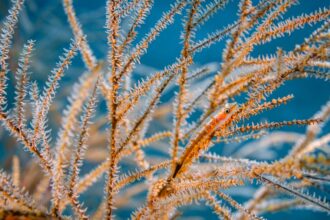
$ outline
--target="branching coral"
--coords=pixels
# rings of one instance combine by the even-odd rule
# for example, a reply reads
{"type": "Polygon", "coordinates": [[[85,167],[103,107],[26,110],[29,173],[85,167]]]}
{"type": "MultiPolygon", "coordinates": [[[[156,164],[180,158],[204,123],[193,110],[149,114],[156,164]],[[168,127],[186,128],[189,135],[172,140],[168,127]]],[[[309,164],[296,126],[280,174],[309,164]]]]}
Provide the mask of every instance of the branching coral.
{"type": "Polygon", "coordinates": [[[65,51],[40,92],[38,82],[31,80],[30,65],[36,42],[29,39],[23,48],[16,72],[11,71],[9,63],[14,62],[10,52],[15,30],[25,0],[13,0],[11,8],[1,27],[0,47],[0,118],[2,125],[32,156],[31,163],[40,166],[34,187],[23,189],[19,157],[13,156],[13,175],[5,170],[0,170],[0,218],[10,219],[24,215],[28,219],[100,219],[115,219],[116,210],[135,203],[140,207],[130,214],[133,219],[174,219],[182,215],[180,207],[204,200],[220,219],[261,219],[263,213],[298,207],[310,208],[330,213],[330,205],[326,199],[320,199],[308,193],[307,189],[318,189],[321,194],[329,180],[329,135],[321,132],[330,117],[330,105],[328,101],[314,117],[307,119],[294,119],[288,116],[287,121],[257,121],[254,117],[291,101],[295,97],[291,94],[275,98],[271,95],[287,81],[311,77],[329,80],[329,9],[321,9],[312,13],[290,18],[282,17],[299,1],[285,0],[255,1],[240,0],[237,21],[210,34],[206,38],[195,40],[200,28],[217,12],[233,2],[222,0],[207,1],[197,0],[176,1],[141,39],[137,38],[139,28],[145,21],[153,5],[153,0],[134,0],[130,1],[108,0],[105,6],[106,11],[107,57],[102,60],[95,56],[76,14],[72,0],[63,0],[63,7],[74,37],[69,49],[65,51]],[[133,72],[150,45],[182,12],[184,16],[182,30],[182,49],[175,62],[160,70],[150,74],[143,80],[134,84],[133,72]],[[260,139],[252,150],[248,148],[245,153],[266,149],[272,144],[285,141],[293,143],[293,147],[287,156],[273,161],[256,161],[244,158],[244,145],[234,157],[209,152],[210,148],[220,142],[243,142],[249,139],[260,139]],[[55,129],[49,121],[53,116],[50,111],[64,75],[79,50],[86,71],[71,88],[72,94],[64,109],[60,124],[55,129]],[[309,25],[318,25],[315,31],[300,44],[290,51],[278,49],[277,53],[255,58],[253,51],[256,47],[309,25]],[[219,68],[214,71],[208,67],[196,69],[197,55],[223,39],[228,39],[222,54],[219,68]],[[87,190],[94,187],[105,174],[103,201],[98,208],[91,206],[80,197],[87,190]],[[234,190],[254,182],[262,186],[244,205],[224,190],[234,190]],[[292,126],[307,126],[306,134],[293,136],[289,133],[267,134],[270,130],[292,126]],[[160,104],[160,100],[172,85],[176,92],[173,110],[160,104]],[[84,170],[83,164],[89,161],[95,148],[101,154],[102,162],[92,170],[84,170]],[[174,119],[167,130],[160,131],[155,128],[164,116],[174,119]],[[149,148],[159,150],[161,142],[165,147],[166,158],[145,150],[149,148]],[[208,84],[195,91],[194,85],[203,85],[199,80],[205,76],[209,78],[208,84]],[[135,202],[134,197],[142,192],[148,193],[146,197],[135,202]],[[15,99],[11,100],[6,93],[15,90],[15,99]],[[57,131],[56,140],[52,142],[53,130],[57,131]],[[130,26],[124,28],[125,19],[129,19],[130,26]],[[133,163],[133,172],[126,163],[133,163]],[[203,112],[198,116],[194,115],[197,110],[203,112]],[[16,86],[12,87],[9,81],[13,81],[16,86]],[[98,145],[108,147],[97,149],[98,145]],[[14,74],[14,79],[7,76],[14,74]],[[101,109],[102,104],[107,110],[101,109]],[[227,205],[236,210],[232,211],[227,205]]]}

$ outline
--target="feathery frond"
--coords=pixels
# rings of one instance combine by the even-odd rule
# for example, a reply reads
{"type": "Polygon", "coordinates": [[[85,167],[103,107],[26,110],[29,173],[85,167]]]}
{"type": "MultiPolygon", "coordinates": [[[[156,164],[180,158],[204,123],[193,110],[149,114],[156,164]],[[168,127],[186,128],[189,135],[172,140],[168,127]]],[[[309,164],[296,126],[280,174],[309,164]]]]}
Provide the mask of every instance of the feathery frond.
{"type": "MultiPolygon", "coordinates": [[[[300,9],[307,12],[304,2],[299,6],[297,0],[239,0],[236,16],[230,14],[235,2],[227,0],[175,0],[173,5],[151,0],[107,0],[103,8],[93,14],[76,7],[82,4],[71,0],[63,0],[62,4],[73,39],[70,48],[65,51],[39,92],[43,78],[36,75],[48,65],[46,56],[58,49],[52,40],[67,37],[60,28],[53,30],[59,20],[53,19],[52,10],[44,11],[32,3],[23,14],[24,22],[17,24],[25,0],[12,0],[11,7],[0,28],[0,118],[1,160],[6,170],[0,172],[0,219],[22,218],[27,219],[105,219],[126,218],[129,214],[134,219],[174,219],[191,215],[190,210],[201,203],[210,207],[219,219],[262,219],[265,213],[300,208],[329,213],[330,137],[327,130],[330,117],[330,104],[329,100],[315,116],[306,116],[317,101],[326,96],[322,90],[312,89],[309,96],[299,99],[302,93],[295,93],[295,84],[290,82],[301,80],[316,85],[329,79],[330,11],[327,7],[306,13],[297,14],[300,9]],[[39,23],[34,21],[44,14],[49,15],[49,30],[34,34],[33,28],[39,29],[39,23]],[[47,50],[39,49],[34,40],[27,41],[17,59],[19,44],[25,41],[25,33],[36,35],[41,47],[52,45],[47,50]],[[105,18],[105,36],[99,34],[99,20],[105,18]],[[32,160],[27,159],[27,155],[19,153],[20,145],[33,156],[32,160]],[[47,39],[47,44],[41,43],[44,32],[51,33],[52,37],[47,39]],[[247,197],[246,204],[236,199],[236,193],[247,197]],[[296,109],[295,97],[306,105],[296,109]],[[267,132],[290,127],[294,131],[267,132]],[[300,133],[299,127],[307,126],[306,133],[300,133]],[[176,42],[171,41],[177,33],[181,33],[176,42]],[[208,59],[211,55],[220,57],[216,61],[208,59]],[[14,30],[19,25],[19,41],[14,30]],[[296,30],[300,30],[294,38],[290,37],[296,30]],[[103,10],[106,14],[94,19],[103,10]],[[87,27],[92,18],[94,27],[87,27]],[[216,45],[223,40],[227,40],[222,46],[216,45]],[[274,39],[284,38],[285,43],[274,39]],[[40,53],[46,57],[39,60],[40,53]],[[81,57],[75,57],[79,50],[81,57]]],[[[201,206],[202,215],[208,210],[201,206]]],[[[87,6],[95,4],[91,0],[87,6]]]]}

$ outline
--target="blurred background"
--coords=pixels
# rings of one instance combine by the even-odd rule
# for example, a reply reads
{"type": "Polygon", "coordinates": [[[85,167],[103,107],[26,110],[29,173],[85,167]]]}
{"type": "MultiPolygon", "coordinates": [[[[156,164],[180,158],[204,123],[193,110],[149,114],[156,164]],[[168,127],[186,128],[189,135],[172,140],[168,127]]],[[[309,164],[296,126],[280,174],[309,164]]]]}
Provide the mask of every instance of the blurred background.
{"type": "MultiPolygon", "coordinates": [[[[33,53],[31,68],[31,78],[41,83],[45,81],[65,48],[67,48],[73,36],[68,23],[60,0],[26,0],[25,6],[21,14],[11,53],[12,59],[10,65],[12,72],[16,70],[18,57],[22,47],[30,39],[36,40],[36,47],[33,53]]],[[[262,120],[277,121],[293,119],[303,119],[312,117],[330,98],[330,82],[309,78],[289,81],[272,95],[277,96],[292,94],[296,97],[286,105],[280,107],[262,114],[254,118],[255,121],[262,120]]],[[[152,44],[133,73],[134,79],[138,80],[174,62],[180,55],[182,44],[180,37],[183,17],[181,15],[176,17],[175,23],[169,26],[152,44]]],[[[97,58],[103,61],[106,57],[108,48],[106,41],[105,27],[105,0],[75,0],[74,5],[78,17],[89,42],[97,58]]],[[[296,44],[300,43],[321,24],[316,24],[294,32],[264,45],[256,47],[251,55],[255,57],[265,55],[275,54],[278,48],[288,51],[294,48],[296,44]]],[[[51,110],[54,114],[50,119],[50,123],[56,124],[60,122],[60,118],[63,107],[67,102],[67,97],[70,93],[70,87],[84,71],[84,66],[79,56],[77,56],[63,80],[60,92],[56,97],[56,103],[51,110]]],[[[225,8],[217,13],[196,32],[195,40],[202,39],[212,32],[232,23],[237,19],[238,1],[232,0],[225,8]]],[[[4,129],[0,128],[0,167],[10,171],[12,155],[19,155],[23,170],[27,168],[22,166],[30,159],[29,155],[20,148],[4,129]]],[[[210,65],[216,69],[221,61],[222,53],[226,41],[221,41],[195,56],[195,68],[210,65]]],[[[144,36],[168,8],[173,0],[155,0],[154,5],[144,24],[138,29],[139,33],[136,42],[144,36]]],[[[292,7],[284,17],[286,18],[315,11],[321,8],[329,8],[330,0],[301,0],[299,4],[292,7]]],[[[280,213],[264,215],[268,219],[330,219],[327,214],[303,210],[290,210],[280,213]]],[[[217,219],[208,206],[201,205],[187,210],[182,218],[195,219],[217,219]]],[[[288,152],[290,145],[286,146],[276,146],[268,152],[263,152],[256,155],[246,155],[252,159],[268,160],[279,159],[288,152]]],[[[103,182],[99,181],[96,187],[84,194],[82,198],[86,205],[96,208],[102,198],[103,182]]],[[[249,198],[255,186],[248,188],[238,188],[231,192],[232,196],[240,201],[244,201],[249,198]]],[[[224,144],[212,150],[225,155],[232,155],[240,149],[241,144],[231,144],[230,149],[224,144]]],[[[11,4],[11,0],[0,0],[0,22],[4,19],[11,4]]],[[[116,214],[119,219],[127,219],[133,207],[126,209],[120,209],[116,214]]],[[[174,89],[168,91],[162,99],[164,103],[173,101],[174,89]]],[[[305,127],[283,128],[285,131],[305,133],[305,127]]],[[[8,92],[10,98],[14,95],[13,84],[9,84],[8,92]]],[[[128,29],[129,17],[122,21],[122,27],[128,29]]],[[[57,129],[55,125],[52,129],[52,134],[56,140],[57,129]]],[[[330,128],[328,124],[323,130],[323,133],[330,133],[330,128]]],[[[96,160],[85,166],[94,166],[100,161],[96,160]]],[[[163,130],[157,127],[151,129],[163,130]]],[[[253,1],[255,5],[259,1],[253,1]]]]}

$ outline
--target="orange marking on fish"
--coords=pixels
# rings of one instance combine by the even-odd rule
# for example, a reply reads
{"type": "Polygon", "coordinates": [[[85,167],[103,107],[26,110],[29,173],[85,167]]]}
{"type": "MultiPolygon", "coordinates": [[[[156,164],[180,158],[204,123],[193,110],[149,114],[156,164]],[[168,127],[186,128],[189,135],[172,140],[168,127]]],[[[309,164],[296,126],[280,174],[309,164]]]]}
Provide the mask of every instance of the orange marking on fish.
{"type": "Polygon", "coordinates": [[[226,107],[213,118],[211,120],[206,127],[205,131],[206,130],[208,132],[212,132],[218,128],[221,122],[226,120],[231,113],[232,115],[233,110],[235,109],[237,105],[236,104],[232,104],[232,105],[226,107]]]}

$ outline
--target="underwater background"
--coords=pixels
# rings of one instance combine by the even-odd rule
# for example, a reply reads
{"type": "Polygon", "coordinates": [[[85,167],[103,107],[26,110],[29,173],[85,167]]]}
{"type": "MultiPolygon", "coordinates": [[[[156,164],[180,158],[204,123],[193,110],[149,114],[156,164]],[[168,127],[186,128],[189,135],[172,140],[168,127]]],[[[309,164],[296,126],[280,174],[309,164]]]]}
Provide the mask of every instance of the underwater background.
{"type": "MultiPolygon", "coordinates": [[[[66,17],[60,0],[27,0],[19,21],[19,25],[15,35],[13,53],[17,57],[24,43],[30,39],[36,40],[36,46],[33,57],[31,70],[32,74],[31,78],[41,82],[45,81],[63,49],[68,46],[73,36],[66,17]]],[[[311,118],[320,108],[323,104],[330,100],[330,83],[327,81],[311,78],[307,79],[299,79],[287,82],[272,95],[277,96],[292,94],[296,97],[286,105],[263,113],[254,119],[278,121],[289,119],[298,119],[311,118]]],[[[182,27],[182,17],[179,16],[172,25],[162,32],[158,38],[152,43],[146,54],[142,57],[141,62],[134,73],[134,78],[138,80],[153,72],[162,69],[176,60],[180,55],[182,40],[180,34],[182,27]]],[[[105,24],[105,0],[75,0],[74,5],[79,19],[97,58],[105,58],[108,50],[106,41],[105,24]]],[[[256,47],[252,55],[264,55],[276,53],[277,49],[290,50],[297,44],[302,42],[318,25],[307,26],[301,30],[296,30],[291,34],[272,41],[264,45],[256,47]]],[[[204,38],[209,33],[236,20],[237,16],[238,1],[232,0],[225,9],[217,12],[201,29],[196,36],[196,40],[204,38]]],[[[145,23],[138,29],[139,33],[136,41],[137,43],[169,7],[170,3],[175,1],[161,0],[155,0],[154,5],[145,23]]],[[[288,210],[283,212],[263,215],[266,219],[329,219],[330,216],[324,213],[301,210],[288,210]]],[[[221,41],[195,57],[196,65],[219,65],[224,47],[225,42],[221,41]]],[[[321,8],[330,8],[330,0],[301,0],[299,4],[290,8],[288,12],[284,17],[290,17],[298,14],[311,12],[321,8]]],[[[1,130],[0,135],[0,167],[9,166],[8,157],[17,151],[23,151],[19,148],[11,148],[8,135],[7,131],[1,130]]],[[[62,81],[62,89],[65,88],[77,80],[84,70],[84,66],[78,55],[62,81]]],[[[210,208],[203,206],[185,213],[184,217],[190,219],[217,219],[210,208]]],[[[289,146],[277,146],[274,151],[266,152],[262,155],[248,155],[250,159],[272,160],[275,158],[279,159],[289,151],[289,146]]],[[[99,189],[93,187],[94,191],[88,191],[81,198],[90,205],[95,201],[95,209],[101,198],[96,199],[94,195],[102,195],[104,180],[99,183],[99,189]]],[[[225,145],[214,146],[212,150],[224,155],[230,155],[239,149],[240,143],[228,150],[225,145]]],[[[239,201],[245,201],[250,189],[240,188],[235,188],[236,192],[231,195],[239,201]]],[[[3,20],[11,3],[10,0],[0,0],[0,21],[3,20]]],[[[65,89],[57,96],[58,111],[65,104],[68,93],[65,89]]],[[[115,215],[121,219],[127,219],[130,215],[131,210],[126,211],[122,209],[115,215]]],[[[162,98],[162,102],[168,102],[173,101],[174,89],[172,89],[162,98]]],[[[291,127],[280,129],[303,133],[306,127],[291,127]]],[[[323,128],[323,133],[330,133],[330,124],[323,128]]],[[[8,90],[9,95],[15,91],[8,90]]],[[[326,197],[330,199],[329,193],[326,197]]],[[[57,132],[56,127],[53,133],[57,132]]],[[[15,65],[10,68],[15,69],[15,65]]]]}

